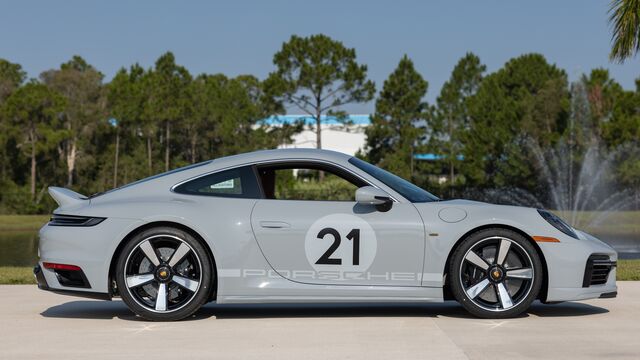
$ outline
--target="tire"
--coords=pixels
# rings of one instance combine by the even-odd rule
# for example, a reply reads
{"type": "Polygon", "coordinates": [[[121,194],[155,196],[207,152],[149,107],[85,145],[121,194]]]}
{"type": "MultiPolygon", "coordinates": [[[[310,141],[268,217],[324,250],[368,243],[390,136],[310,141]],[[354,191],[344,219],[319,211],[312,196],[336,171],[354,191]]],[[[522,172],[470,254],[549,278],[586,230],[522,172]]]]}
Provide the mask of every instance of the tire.
{"type": "Polygon", "coordinates": [[[526,311],[532,303],[538,296],[542,283],[543,275],[543,268],[539,255],[530,241],[518,233],[511,230],[500,228],[489,228],[471,234],[461,242],[454,252],[449,268],[451,290],[456,300],[469,312],[477,317],[497,319],[515,317],[526,311]]]}
{"type": "Polygon", "coordinates": [[[157,227],[143,231],[131,238],[121,251],[116,266],[116,282],[121,298],[134,313],[145,319],[153,321],[171,321],[180,320],[190,316],[208,301],[214,276],[214,268],[206,250],[200,242],[187,232],[171,227],[157,227]]]}

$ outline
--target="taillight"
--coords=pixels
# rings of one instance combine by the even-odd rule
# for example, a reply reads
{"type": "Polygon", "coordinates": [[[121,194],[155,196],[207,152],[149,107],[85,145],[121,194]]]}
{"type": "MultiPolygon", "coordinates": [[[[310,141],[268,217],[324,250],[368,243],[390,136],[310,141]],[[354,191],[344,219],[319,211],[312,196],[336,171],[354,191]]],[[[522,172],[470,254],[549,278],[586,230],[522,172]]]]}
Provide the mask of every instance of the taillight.
{"type": "Polygon", "coordinates": [[[103,217],[99,217],[77,216],[73,215],[53,214],[48,224],[51,226],[66,226],[87,227],[94,226],[99,224],[106,219],[103,217]]]}
{"type": "Polygon", "coordinates": [[[87,278],[81,268],[75,265],[54,263],[48,262],[43,262],[43,267],[47,269],[52,270],[55,274],[60,285],[68,287],[91,288],[87,278]]]}
{"type": "Polygon", "coordinates": [[[43,265],[46,269],[56,270],[77,271],[81,271],[81,268],[77,266],[73,265],[65,264],[61,264],[46,262],[44,262],[43,265]]]}

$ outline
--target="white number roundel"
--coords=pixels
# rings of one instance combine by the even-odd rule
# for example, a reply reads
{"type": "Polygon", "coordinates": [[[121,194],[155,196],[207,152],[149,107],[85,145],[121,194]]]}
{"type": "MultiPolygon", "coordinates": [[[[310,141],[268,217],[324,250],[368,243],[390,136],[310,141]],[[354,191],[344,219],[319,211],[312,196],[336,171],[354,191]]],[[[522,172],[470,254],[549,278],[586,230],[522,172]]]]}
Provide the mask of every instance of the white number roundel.
{"type": "Polygon", "coordinates": [[[314,222],[309,229],[305,238],[305,250],[307,258],[314,270],[319,271],[364,272],[370,267],[376,255],[377,247],[377,240],[373,229],[370,224],[361,218],[350,214],[337,213],[323,217],[314,222]]]}

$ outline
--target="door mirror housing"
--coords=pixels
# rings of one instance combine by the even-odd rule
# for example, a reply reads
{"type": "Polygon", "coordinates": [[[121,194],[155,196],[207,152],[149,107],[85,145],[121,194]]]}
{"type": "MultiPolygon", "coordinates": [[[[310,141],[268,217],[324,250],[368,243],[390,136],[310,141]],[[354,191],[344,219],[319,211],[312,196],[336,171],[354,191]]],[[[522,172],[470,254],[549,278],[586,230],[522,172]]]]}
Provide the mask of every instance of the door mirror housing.
{"type": "Polygon", "coordinates": [[[384,191],[379,189],[372,186],[365,186],[357,189],[355,194],[356,202],[363,205],[373,205],[382,208],[388,208],[389,210],[393,201],[389,195],[384,191]]]}

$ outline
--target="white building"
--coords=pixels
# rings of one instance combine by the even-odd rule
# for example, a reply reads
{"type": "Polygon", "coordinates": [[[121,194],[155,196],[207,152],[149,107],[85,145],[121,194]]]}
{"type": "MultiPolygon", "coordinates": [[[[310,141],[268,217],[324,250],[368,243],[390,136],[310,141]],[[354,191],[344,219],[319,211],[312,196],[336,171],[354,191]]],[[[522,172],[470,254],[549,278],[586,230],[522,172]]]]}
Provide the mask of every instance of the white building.
{"type": "MultiPolygon", "coordinates": [[[[365,128],[371,124],[370,115],[348,115],[347,120],[348,125],[345,125],[333,117],[322,115],[321,136],[322,148],[340,152],[351,155],[355,155],[358,150],[364,149],[366,141],[365,128]]],[[[292,143],[279,145],[278,148],[316,148],[316,136],[315,127],[316,123],[313,117],[306,115],[278,115],[263,120],[266,125],[273,126],[277,126],[298,121],[303,121],[305,126],[303,131],[293,136],[292,143]]],[[[419,153],[414,155],[414,161],[427,161],[431,162],[446,159],[446,156],[432,153],[419,153]]],[[[449,173],[430,175],[432,181],[443,184],[449,181],[449,173]]],[[[462,155],[456,155],[459,160],[465,159],[462,155]]]]}
{"type": "MultiPolygon", "coordinates": [[[[347,119],[349,125],[345,125],[341,123],[334,117],[323,115],[322,117],[321,134],[322,148],[353,155],[360,149],[364,148],[365,144],[365,129],[370,123],[370,119],[369,115],[349,115],[347,119]]],[[[271,126],[277,126],[284,123],[292,123],[296,121],[303,121],[305,125],[304,130],[294,136],[292,144],[282,144],[278,148],[316,148],[315,119],[307,115],[280,115],[272,116],[264,121],[271,126]]]]}

